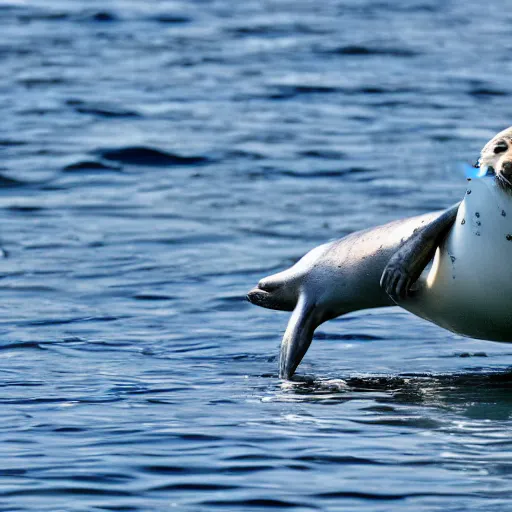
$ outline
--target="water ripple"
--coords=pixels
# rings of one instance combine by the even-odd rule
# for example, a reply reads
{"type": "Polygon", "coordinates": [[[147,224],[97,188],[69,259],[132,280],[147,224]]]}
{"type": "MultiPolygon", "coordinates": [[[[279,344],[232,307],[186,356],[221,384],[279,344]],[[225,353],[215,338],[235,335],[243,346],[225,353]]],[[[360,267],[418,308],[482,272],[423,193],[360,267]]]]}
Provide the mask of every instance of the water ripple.
{"type": "Polygon", "coordinates": [[[100,150],[101,156],[106,159],[126,164],[137,165],[157,166],[184,165],[195,165],[207,163],[208,159],[202,156],[183,156],[167,152],[157,149],[149,147],[141,147],[136,146],[132,147],[126,147],[115,149],[106,149],[100,150]]]}
{"type": "Polygon", "coordinates": [[[379,1],[265,2],[137,2],[121,0],[100,6],[84,0],[50,2],[0,1],[0,56],[2,60],[0,147],[0,210],[3,215],[0,237],[0,360],[2,413],[0,417],[0,511],[57,511],[266,510],[373,512],[423,510],[503,512],[511,510],[512,351],[505,345],[462,339],[393,309],[362,312],[322,325],[293,382],[282,382],[278,376],[279,345],[290,313],[253,308],[243,297],[263,277],[289,267],[315,245],[376,224],[445,207],[460,200],[466,187],[458,163],[474,161],[486,139],[511,123],[508,108],[509,16],[500,2],[379,1]]]}

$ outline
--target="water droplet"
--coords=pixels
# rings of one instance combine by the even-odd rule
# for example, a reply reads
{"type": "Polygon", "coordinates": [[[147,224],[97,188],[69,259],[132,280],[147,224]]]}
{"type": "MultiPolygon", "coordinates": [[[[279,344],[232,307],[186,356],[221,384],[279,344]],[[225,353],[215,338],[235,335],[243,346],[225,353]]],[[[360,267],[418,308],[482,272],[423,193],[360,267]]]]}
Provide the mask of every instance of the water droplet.
{"type": "Polygon", "coordinates": [[[511,234],[507,234],[506,237],[506,238],[508,241],[512,241],[512,236],[511,234]]]}
{"type": "Polygon", "coordinates": [[[477,226],[481,226],[481,222],[479,221],[477,221],[476,224],[477,226]]]}
{"type": "Polygon", "coordinates": [[[466,219],[462,219],[461,224],[462,225],[464,225],[466,221],[464,220],[466,219]]]}
{"type": "Polygon", "coordinates": [[[501,215],[505,217],[506,215],[506,214],[505,210],[502,210],[501,213],[501,215]]]}
{"type": "Polygon", "coordinates": [[[467,191],[468,196],[470,193],[471,195],[471,191],[469,188],[467,191]]]}
{"type": "Polygon", "coordinates": [[[478,219],[480,217],[480,213],[478,212],[476,212],[475,215],[478,219]]]}

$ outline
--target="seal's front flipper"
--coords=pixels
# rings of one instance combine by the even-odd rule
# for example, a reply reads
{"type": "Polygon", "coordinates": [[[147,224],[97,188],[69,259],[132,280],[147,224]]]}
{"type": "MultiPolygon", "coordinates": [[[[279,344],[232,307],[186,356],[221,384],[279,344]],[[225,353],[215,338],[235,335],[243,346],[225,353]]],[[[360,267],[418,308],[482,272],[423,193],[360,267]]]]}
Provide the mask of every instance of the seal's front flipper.
{"type": "Polygon", "coordinates": [[[455,221],[460,203],[458,203],[442,213],[433,221],[419,229],[408,239],[392,257],[383,271],[380,284],[392,299],[396,302],[407,297],[410,287],[419,277],[429,262],[433,257],[437,248],[455,221]]]}
{"type": "Polygon", "coordinates": [[[306,353],[312,341],[314,331],[318,324],[315,320],[315,316],[316,309],[314,303],[308,302],[304,294],[301,294],[290,319],[281,344],[279,377],[285,379],[290,379],[306,353]]]}

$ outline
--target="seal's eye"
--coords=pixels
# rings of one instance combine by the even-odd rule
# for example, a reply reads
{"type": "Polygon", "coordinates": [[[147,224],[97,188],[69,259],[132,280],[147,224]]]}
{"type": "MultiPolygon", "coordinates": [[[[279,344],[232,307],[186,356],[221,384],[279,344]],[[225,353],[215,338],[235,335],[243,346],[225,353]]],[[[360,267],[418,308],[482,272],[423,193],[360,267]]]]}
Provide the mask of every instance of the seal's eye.
{"type": "Polygon", "coordinates": [[[495,147],[494,148],[494,154],[498,154],[504,152],[508,150],[508,146],[506,142],[502,140],[503,141],[498,141],[495,147]]]}

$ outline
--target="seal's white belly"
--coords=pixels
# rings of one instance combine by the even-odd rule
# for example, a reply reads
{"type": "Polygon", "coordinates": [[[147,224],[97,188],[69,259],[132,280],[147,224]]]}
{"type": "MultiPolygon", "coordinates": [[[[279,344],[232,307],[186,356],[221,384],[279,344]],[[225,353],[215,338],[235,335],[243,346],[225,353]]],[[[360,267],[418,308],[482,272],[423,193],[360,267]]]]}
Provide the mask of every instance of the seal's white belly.
{"type": "Polygon", "coordinates": [[[461,335],[488,340],[512,342],[512,196],[496,185],[493,177],[471,181],[464,200],[459,208],[456,221],[445,241],[437,251],[430,271],[422,279],[419,290],[416,295],[400,303],[402,307],[424,318],[461,335]]]}

